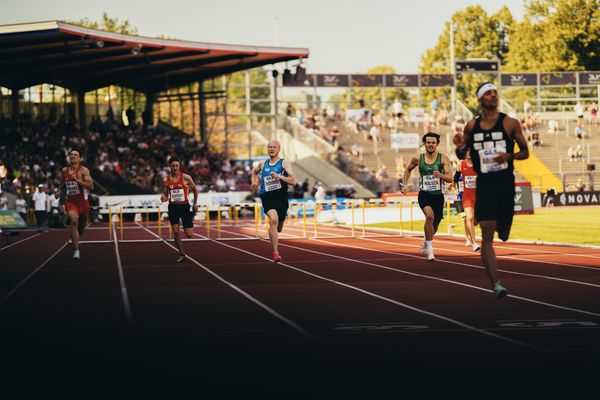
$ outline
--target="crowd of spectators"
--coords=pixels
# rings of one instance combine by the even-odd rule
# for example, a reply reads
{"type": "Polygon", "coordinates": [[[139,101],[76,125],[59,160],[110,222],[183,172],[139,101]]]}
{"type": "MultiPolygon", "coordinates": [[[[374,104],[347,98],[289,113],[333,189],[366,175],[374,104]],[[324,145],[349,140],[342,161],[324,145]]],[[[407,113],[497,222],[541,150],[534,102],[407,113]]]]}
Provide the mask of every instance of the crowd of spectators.
{"type": "Polygon", "coordinates": [[[200,192],[216,191],[245,190],[249,188],[248,166],[225,158],[219,154],[210,153],[204,144],[193,137],[178,131],[165,131],[136,121],[131,113],[129,126],[107,114],[106,118],[94,117],[85,133],[80,128],[76,120],[62,116],[53,120],[49,118],[35,118],[27,114],[20,114],[17,119],[0,118],[0,182],[2,190],[24,196],[32,206],[31,197],[40,185],[49,193],[60,187],[62,179],[62,168],[68,165],[68,149],[77,148],[82,152],[82,163],[89,168],[94,178],[104,183],[103,188],[111,192],[111,188],[130,187],[129,193],[158,193],[161,189],[162,181],[168,173],[167,161],[170,156],[178,156],[183,162],[182,170],[193,176],[200,192]]]}

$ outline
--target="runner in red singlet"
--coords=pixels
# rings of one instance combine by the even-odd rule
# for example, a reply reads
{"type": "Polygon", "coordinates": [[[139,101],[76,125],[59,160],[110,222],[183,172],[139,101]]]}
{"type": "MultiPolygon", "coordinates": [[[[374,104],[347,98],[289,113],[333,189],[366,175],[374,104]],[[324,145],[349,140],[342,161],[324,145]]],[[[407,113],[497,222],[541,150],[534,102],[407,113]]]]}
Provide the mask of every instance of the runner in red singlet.
{"type": "Polygon", "coordinates": [[[168,211],[169,221],[171,225],[179,255],[177,259],[178,264],[183,262],[187,259],[184,253],[179,231],[179,225],[181,220],[185,234],[190,239],[193,235],[193,218],[198,209],[197,203],[198,199],[198,194],[196,186],[191,176],[180,171],[180,160],[174,156],[169,159],[170,174],[164,179],[164,191],[160,198],[162,202],[169,201],[168,211]],[[193,192],[194,196],[192,209],[190,211],[189,197],[189,189],[193,192]]]}
{"type": "Polygon", "coordinates": [[[476,184],[477,174],[474,169],[469,150],[466,151],[466,159],[460,161],[458,165],[458,170],[462,176],[462,180],[464,189],[462,196],[462,202],[465,213],[465,233],[472,246],[474,251],[479,251],[480,248],[476,241],[474,222],[474,215],[476,196],[476,184]]]}
{"type": "Polygon", "coordinates": [[[63,185],[65,189],[65,209],[71,222],[70,227],[71,238],[74,248],[73,259],[80,259],[79,240],[88,222],[89,207],[88,196],[88,192],[93,189],[94,185],[93,180],[88,169],[80,164],[81,158],[81,152],[76,149],[71,149],[68,154],[70,166],[63,169],[63,185]]]}

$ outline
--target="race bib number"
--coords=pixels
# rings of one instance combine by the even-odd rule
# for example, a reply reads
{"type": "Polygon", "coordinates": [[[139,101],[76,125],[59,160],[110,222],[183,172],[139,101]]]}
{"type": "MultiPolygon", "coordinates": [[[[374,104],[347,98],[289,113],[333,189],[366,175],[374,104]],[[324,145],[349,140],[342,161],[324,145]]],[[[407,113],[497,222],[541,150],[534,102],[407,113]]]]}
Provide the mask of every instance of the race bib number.
{"type": "Polygon", "coordinates": [[[184,202],[185,200],[184,189],[182,188],[178,188],[176,189],[171,189],[170,193],[170,197],[172,202],[184,202]]]}
{"type": "Polygon", "coordinates": [[[475,189],[476,187],[476,176],[466,176],[464,177],[465,181],[465,187],[471,189],[475,189]]]}
{"type": "Polygon", "coordinates": [[[497,156],[497,152],[495,148],[489,148],[487,149],[483,149],[478,152],[479,153],[481,172],[482,174],[504,170],[508,168],[508,163],[506,162],[500,164],[493,160],[497,156]]]}
{"type": "Polygon", "coordinates": [[[264,179],[264,183],[265,191],[268,192],[280,189],[282,188],[281,182],[280,180],[270,176],[265,176],[264,179]]]}
{"type": "Polygon", "coordinates": [[[66,181],[66,194],[70,196],[78,195],[80,192],[78,183],[75,181],[66,181]]]}
{"type": "Polygon", "coordinates": [[[421,189],[425,191],[436,191],[441,190],[441,188],[440,179],[432,175],[424,175],[422,178],[422,185],[421,189]]]}

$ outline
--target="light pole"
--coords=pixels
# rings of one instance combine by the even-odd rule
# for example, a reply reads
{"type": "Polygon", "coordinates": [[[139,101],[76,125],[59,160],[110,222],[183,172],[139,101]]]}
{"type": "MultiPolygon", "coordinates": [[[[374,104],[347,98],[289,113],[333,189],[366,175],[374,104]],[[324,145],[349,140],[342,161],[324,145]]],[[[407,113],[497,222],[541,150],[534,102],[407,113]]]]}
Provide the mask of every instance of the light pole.
{"type": "Polygon", "coordinates": [[[456,71],[454,49],[454,26],[452,17],[451,16],[450,25],[450,64],[451,72],[453,76],[453,85],[451,88],[451,111],[454,116],[456,109],[456,71]]]}

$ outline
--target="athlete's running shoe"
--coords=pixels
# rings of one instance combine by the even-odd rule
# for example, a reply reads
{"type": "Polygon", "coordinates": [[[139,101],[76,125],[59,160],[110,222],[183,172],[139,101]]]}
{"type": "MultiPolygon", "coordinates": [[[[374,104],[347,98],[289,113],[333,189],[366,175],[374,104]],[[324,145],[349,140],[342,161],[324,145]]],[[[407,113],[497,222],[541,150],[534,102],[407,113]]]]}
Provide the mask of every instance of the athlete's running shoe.
{"type": "Polygon", "coordinates": [[[500,299],[508,295],[508,290],[499,283],[496,283],[493,289],[494,294],[495,294],[497,299],[500,299]]]}
{"type": "Polygon", "coordinates": [[[472,246],[472,243],[470,241],[466,241],[465,244],[466,247],[472,246]]]}
{"type": "Polygon", "coordinates": [[[435,261],[435,257],[434,255],[433,248],[432,248],[427,251],[427,260],[430,261],[435,261]]]}
{"type": "Polygon", "coordinates": [[[273,255],[273,261],[275,262],[279,262],[283,259],[282,258],[278,252],[274,252],[273,255]]]}
{"type": "Polygon", "coordinates": [[[422,254],[427,254],[427,248],[425,243],[422,243],[422,244],[419,249],[419,253],[422,254]]]}
{"type": "Polygon", "coordinates": [[[73,259],[79,260],[80,258],[80,250],[75,250],[73,255],[73,259]]]}
{"type": "Polygon", "coordinates": [[[182,263],[186,261],[186,257],[185,255],[181,255],[177,257],[176,262],[178,263],[182,263]]]}
{"type": "Polygon", "coordinates": [[[480,250],[480,246],[476,243],[473,243],[472,247],[474,251],[478,251],[480,250]]]}

